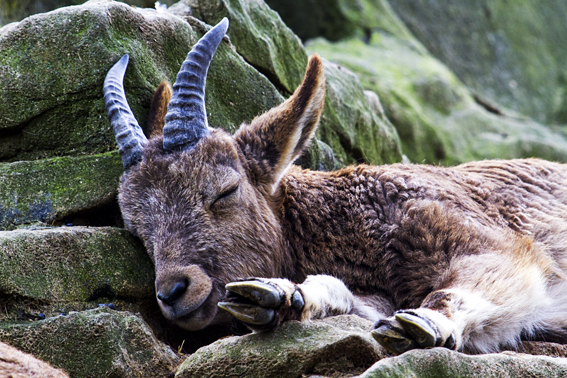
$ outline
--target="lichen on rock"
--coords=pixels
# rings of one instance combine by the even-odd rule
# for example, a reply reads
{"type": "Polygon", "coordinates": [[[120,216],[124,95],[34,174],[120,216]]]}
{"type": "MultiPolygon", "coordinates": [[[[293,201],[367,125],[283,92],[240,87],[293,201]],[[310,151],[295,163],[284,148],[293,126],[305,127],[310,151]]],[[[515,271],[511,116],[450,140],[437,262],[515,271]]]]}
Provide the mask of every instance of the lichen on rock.
{"type": "Polygon", "coordinates": [[[203,377],[226,377],[233,376],[260,377],[295,377],[313,375],[344,377],[362,373],[377,360],[385,356],[384,352],[372,338],[369,333],[373,323],[356,316],[344,315],[313,322],[303,323],[292,321],[284,323],[277,329],[273,331],[223,339],[202,348],[185,360],[176,374],[176,378],[203,377]]]}
{"type": "Polygon", "coordinates": [[[418,378],[441,377],[475,377],[498,378],[564,377],[567,373],[567,358],[554,358],[543,356],[533,356],[511,352],[471,356],[443,348],[434,348],[427,350],[413,350],[396,357],[381,360],[366,371],[360,378],[398,378],[413,377],[418,378]]]}
{"type": "Polygon", "coordinates": [[[0,229],[9,230],[22,225],[40,222],[48,225],[57,221],[61,221],[74,214],[110,204],[116,196],[118,181],[123,170],[121,162],[117,152],[89,156],[73,157],[61,157],[32,161],[26,161],[10,163],[0,163],[0,229]]]}
{"type": "Polygon", "coordinates": [[[402,149],[412,162],[454,164],[480,159],[538,157],[554,160],[567,161],[567,138],[545,126],[534,121],[505,114],[496,114],[477,103],[471,93],[446,66],[422,49],[417,49],[403,37],[375,31],[368,44],[356,39],[345,40],[333,43],[320,39],[309,41],[306,49],[312,53],[316,52],[333,62],[348,68],[357,74],[364,88],[377,93],[384,108],[387,117],[395,126],[402,142],[402,149]]]}
{"type": "Polygon", "coordinates": [[[0,296],[8,307],[4,307],[0,319],[12,312],[10,297],[20,298],[21,303],[27,303],[31,313],[45,311],[48,317],[47,310],[57,305],[63,307],[68,303],[96,301],[100,297],[126,299],[132,302],[153,299],[154,272],[153,266],[140,242],[134,239],[127,231],[115,228],[60,227],[51,229],[4,231],[0,232],[0,296]]]}
{"type": "Polygon", "coordinates": [[[22,323],[0,323],[0,339],[21,350],[38,357],[55,367],[64,369],[72,377],[99,377],[103,376],[118,377],[167,377],[176,370],[180,358],[167,346],[155,338],[145,322],[137,314],[100,308],[94,310],[71,313],[65,316],[52,317],[41,321],[22,323]]]}
{"type": "MultiPolygon", "coordinates": [[[[107,70],[125,53],[131,54],[130,64],[125,79],[125,88],[129,103],[138,121],[144,128],[153,91],[163,79],[173,82],[183,60],[200,35],[183,19],[169,12],[146,9],[135,9],[122,3],[105,0],[92,0],[80,6],[67,7],[48,13],[35,15],[0,29],[0,79],[3,83],[0,94],[5,100],[0,106],[0,160],[29,160],[54,156],[90,154],[110,151],[116,148],[113,136],[106,118],[102,96],[102,84],[107,70]]],[[[281,102],[282,98],[274,86],[239,56],[228,43],[222,43],[212,64],[207,82],[206,102],[211,125],[233,131],[243,122],[281,102]]]]}

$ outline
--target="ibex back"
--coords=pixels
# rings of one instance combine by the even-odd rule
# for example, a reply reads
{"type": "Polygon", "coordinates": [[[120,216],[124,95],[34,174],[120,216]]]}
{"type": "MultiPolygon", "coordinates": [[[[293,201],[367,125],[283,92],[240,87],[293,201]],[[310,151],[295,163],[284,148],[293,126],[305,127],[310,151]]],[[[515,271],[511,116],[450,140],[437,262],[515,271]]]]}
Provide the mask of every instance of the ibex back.
{"type": "Polygon", "coordinates": [[[205,77],[212,57],[229,25],[225,19],[198,42],[183,63],[170,99],[164,84],[156,93],[157,110],[150,126],[152,138],[147,140],[128,107],[122,85],[128,57],[124,57],[110,70],[105,83],[105,100],[126,172],[121,181],[119,199],[126,227],[142,240],[155,265],[157,298],[164,316],[190,331],[232,320],[230,313],[254,330],[270,329],[287,320],[305,320],[340,314],[355,314],[376,321],[373,337],[392,353],[434,346],[481,352],[494,351],[505,345],[514,346],[522,338],[567,342],[567,166],[539,160],[485,161],[448,168],[421,165],[353,166],[334,172],[314,172],[291,165],[311,141],[322,111],[325,92],[323,65],[317,55],[310,58],[303,83],[287,101],[244,125],[233,135],[208,127],[204,101],[205,77]]]}

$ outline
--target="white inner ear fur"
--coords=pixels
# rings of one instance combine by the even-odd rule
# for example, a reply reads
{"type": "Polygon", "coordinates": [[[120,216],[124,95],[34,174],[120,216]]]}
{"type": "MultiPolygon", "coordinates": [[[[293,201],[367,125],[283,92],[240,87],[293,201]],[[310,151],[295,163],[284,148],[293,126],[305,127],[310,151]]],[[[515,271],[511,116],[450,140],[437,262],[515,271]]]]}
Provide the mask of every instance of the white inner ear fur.
{"type": "Polygon", "coordinates": [[[271,190],[272,195],[277,189],[281,179],[292,164],[300,155],[303,150],[309,146],[310,142],[314,135],[322,112],[321,106],[324,100],[325,94],[325,88],[324,81],[320,80],[317,84],[317,88],[316,90],[297,123],[292,136],[288,140],[283,153],[275,168],[275,175],[271,190]],[[312,129],[302,150],[295,154],[294,152],[306,126],[313,118],[316,125],[312,129]]]}

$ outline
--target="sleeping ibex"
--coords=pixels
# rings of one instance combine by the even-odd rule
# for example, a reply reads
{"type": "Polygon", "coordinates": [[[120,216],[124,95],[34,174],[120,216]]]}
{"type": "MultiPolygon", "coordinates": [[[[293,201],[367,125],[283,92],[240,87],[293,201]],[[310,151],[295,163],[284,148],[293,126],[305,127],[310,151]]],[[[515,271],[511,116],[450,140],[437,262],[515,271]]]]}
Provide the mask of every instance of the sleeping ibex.
{"type": "Polygon", "coordinates": [[[181,67],[168,105],[164,128],[147,140],[128,106],[122,84],[128,57],[123,57],[108,73],[103,92],[125,170],[118,195],[125,226],[142,240],[155,265],[157,299],[165,317],[190,331],[230,321],[230,313],[254,330],[268,330],[287,320],[307,320],[339,314],[354,314],[376,321],[373,337],[392,353],[435,346],[474,352],[496,351],[503,346],[515,346],[521,338],[567,342],[567,166],[539,160],[483,161],[448,168],[422,165],[351,166],[334,172],[313,172],[291,165],[312,139],[324,105],[325,83],[322,61],[315,55],[310,58],[303,83],[287,101],[244,125],[233,135],[208,126],[204,102],[205,78],[213,55],[229,25],[224,19],[196,44],[181,67]]]}

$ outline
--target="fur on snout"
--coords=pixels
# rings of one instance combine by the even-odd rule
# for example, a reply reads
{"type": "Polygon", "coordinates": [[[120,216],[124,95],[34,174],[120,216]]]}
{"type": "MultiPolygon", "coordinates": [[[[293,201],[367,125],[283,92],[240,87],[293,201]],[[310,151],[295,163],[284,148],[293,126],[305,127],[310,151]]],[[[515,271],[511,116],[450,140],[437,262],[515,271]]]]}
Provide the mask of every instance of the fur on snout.
{"type": "Polygon", "coordinates": [[[163,291],[170,291],[178,282],[187,281],[187,287],[184,293],[170,305],[165,304],[158,300],[162,312],[167,319],[174,321],[184,328],[189,329],[198,329],[203,328],[202,323],[206,321],[207,325],[210,319],[203,319],[202,312],[200,308],[209,297],[212,291],[213,287],[211,279],[202,268],[196,265],[192,265],[185,267],[174,267],[170,269],[165,269],[158,272],[156,280],[156,293],[163,291]]]}

